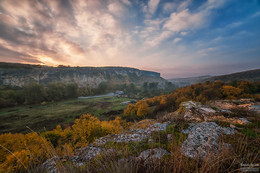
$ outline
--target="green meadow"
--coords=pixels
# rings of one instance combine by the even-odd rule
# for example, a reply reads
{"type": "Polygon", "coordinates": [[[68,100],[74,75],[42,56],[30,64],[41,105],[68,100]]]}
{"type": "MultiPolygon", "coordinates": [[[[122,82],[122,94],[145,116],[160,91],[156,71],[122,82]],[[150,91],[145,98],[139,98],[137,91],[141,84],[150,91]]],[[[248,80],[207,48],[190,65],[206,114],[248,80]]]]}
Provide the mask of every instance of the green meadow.
{"type": "Polygon", "coordinates": [[[102,97],[100,98],[76,99],[67,100],[63,101],[55,102],[44,103],[39,105],[27,105],[9,108],[5,108],[0,110],[0,123],[1,121],[0,129],[0,133],[5,133],[9,132],[14,133],[24,133],[28,132],[32,130],[38,132],[54,129],[59,123],[64,127],[70,126],[74,122],[75,118],[79,118],[83,114],[89,113],[97,117],[101,120],[107,120],[112,119],[116,116],[122,115],[123,109],[127,106],[121,104],[121,102],[131,100],[127,98],[107,97],[102,97]]]}

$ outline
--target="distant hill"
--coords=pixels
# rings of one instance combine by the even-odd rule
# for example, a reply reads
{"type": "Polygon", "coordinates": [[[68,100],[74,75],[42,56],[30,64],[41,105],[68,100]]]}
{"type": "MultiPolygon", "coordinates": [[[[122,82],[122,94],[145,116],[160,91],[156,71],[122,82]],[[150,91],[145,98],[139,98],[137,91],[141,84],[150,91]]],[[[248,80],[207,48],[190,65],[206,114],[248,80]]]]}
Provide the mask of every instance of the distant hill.
{"type": "Polygon", "coordinates": [[[190,85],[201,82],[202,81],[206,79],[208,79],[212,76],[207,75],[207,76],[190,77],[186,78],[178,78],[168,79],[168,81],[172,82],[174,84],[179,87],[187,86],[190,85]]]}
{"type": "Polygon", "coordinates": [[[69,83],[73,82],[77,83],[81,87],[89,86],[92,87],[96,87],[102,82],[107,82],[113,84],[128,84],[133,83],[140,86],[145,82],[151,83],[152,82],[158,82],[159,86],[163,87],[168,81],[160,77],[160,73],[150,71],[146,71],[133,68],[123,67],[69,67],[63,66],[55,67],[36,65],[23,64],[15,63],[10,63],[0,62],[0,85],[18,86],[19,87],[23,86],[32,82],[40,83],[45,85],[51,82],[60,82],[69,83]]]}
{"type": "Polygon", "coordinates": [[[176,85],[180,87],[190,85],[197,83],[208,81],[224,81],[222,82],[237,81],[245,80],[252,81],[260,81],[260,69],[255,69],[257,70],[252,70],[240,72],[225,75],[215,76],[203,76],[193,77],[183,78],[179,78],[167,79],[171,82],[176,85]]]}
{"type": "Polygon", "coordinates": [[[226,82],[237,80],[236,81],[244,80],[253,81],[260,81],[260,69],[255,69],[257,70],[252,70],[240,72],[224,75],[218,76],[214,76],[207,79],[204,79],[204,81],[208,80],[209,81],[218,81],[216,80],[226,82]]]}

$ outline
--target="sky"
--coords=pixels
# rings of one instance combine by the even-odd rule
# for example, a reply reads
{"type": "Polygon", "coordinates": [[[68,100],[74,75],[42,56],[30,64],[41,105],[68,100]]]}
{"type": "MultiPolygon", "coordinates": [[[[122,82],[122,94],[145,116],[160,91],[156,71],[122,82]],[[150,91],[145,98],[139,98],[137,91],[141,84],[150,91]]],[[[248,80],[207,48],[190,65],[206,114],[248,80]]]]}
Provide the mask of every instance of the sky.
{"type": "Polygon", "coordinates": [[[188,77],[204,75],[218,75],[259,68],[260,64],[260,0],[140,0],[0,0],[0,61],[36,64],[43,64],[53,66],[61,65],[80,66],[124,66],[160,72],[162,77],[167,78],[188,77]]]}

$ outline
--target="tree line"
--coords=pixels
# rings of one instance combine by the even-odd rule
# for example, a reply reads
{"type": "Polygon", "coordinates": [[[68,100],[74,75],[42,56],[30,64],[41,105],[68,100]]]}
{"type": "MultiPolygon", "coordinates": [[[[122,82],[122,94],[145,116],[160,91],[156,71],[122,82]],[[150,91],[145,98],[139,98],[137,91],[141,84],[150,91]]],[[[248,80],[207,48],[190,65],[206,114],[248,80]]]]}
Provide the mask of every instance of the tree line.
{"type": "Polygon", "coordinates": [[[78,88],[77,84],[73,83],[63,84],[65,83],[50,83],[46,86],[45,86],[41,84],[34,83],[32,83],[22,88],[15,89],[17,88],[6,88],[2,86],[0,89],[0,106],[1,108],[6,107],[10,107],[25,104],[25,105],[38,104],[46,102],[57,101],[65,99],[74,98],[78,97],[78,88]]]}
{"type": "Polygon", "coordinates": [[[142,86],[137,86],[133,83],[127,84],[111,84],[107,82],[102,82],[95,88],[88,86],[79,88],[76,83],[62,83],[50,83],[45,86],[42,84],[32,83],[21,88],[14,88],[10,87],[0,86],[0,108],[17,106],[22,105],[43,104],[47,102],[59,101],[66,99],[76,98],[79,96],[89,96],[96,95],[105,94],[109,92],[114,92],[117,90],[123,91],[129,97],[149,97],[157,95],[161,95],[163,93],[172,91],[176,89],[174,85],[170,83],[166,83],[165,88],[159,88],[158,83],[154,82],[149,83],[145,82],[142,86]]]}

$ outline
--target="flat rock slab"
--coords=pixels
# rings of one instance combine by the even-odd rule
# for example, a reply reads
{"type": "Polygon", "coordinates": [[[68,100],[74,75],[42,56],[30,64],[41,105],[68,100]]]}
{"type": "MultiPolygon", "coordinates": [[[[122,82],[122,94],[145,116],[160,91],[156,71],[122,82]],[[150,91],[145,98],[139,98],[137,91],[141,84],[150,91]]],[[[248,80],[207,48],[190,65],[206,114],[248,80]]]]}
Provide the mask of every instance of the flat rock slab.
{"type": "Polygon", "coordinates": [[[105,144],[110,141],[115,142],[121,143],[138,142],[142,141],[150,137],[152,132],[164,131],[166,130],[168,125],[171,122],[162,123],[152,122],[148,122],[152,124],[147,124],[145,128],[138,128],[130,129],[128,133],[114,134],[103,137],[101,137],[95,140],[94,144],[97,146],[101,146],[105,144]]]}
{"type": "MultiPolygon", "coordinates": [[[[219,145],[219,138],[221,134],[232,135],[235,133],[235,130],[231,128],[227,127],[222,127],[218,125],[214,122],[203,122],[201,123],[193,124],[192,122],[189,127],[181,132],[184,132],[182,133],[189,134],[188,135],[187,139],[183,142],[182,147],[183,154],[188,157],[193,158],[197,157],[202,158],[202,159],[207,157],[208,155],[209,154],[215,156],[218,152],[220,148],[219,145]]],[[[227,146],[228,148],[228,144],[224,144],[227,146]]]]}

